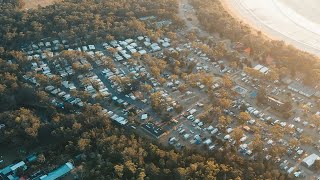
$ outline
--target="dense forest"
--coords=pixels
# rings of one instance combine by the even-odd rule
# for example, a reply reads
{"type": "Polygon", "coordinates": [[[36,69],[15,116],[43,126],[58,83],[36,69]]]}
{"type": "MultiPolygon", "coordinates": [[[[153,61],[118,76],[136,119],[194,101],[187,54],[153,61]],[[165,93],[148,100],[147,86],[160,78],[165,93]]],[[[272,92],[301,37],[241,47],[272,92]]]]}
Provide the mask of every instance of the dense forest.
{"type": "MultiPolygon", "coordinates": [[[[23,146],[30,150],[44,141],[53,141],[43,149],[45,149],[39,162],[41,167],[45,165],[53,169],[56,165],[75,158],[77,167],[75,173],[82,179],[249,179],[283,179],[287,178],[269,162],[260,157],[254,160],[249,160],[237,155],[236,149],[229,148],[211,153],[200,153],[186,149],[181,151],[177,151],[170,147],[166,147],[154,141],[143,138],[127,129],[118,126],[112,123],[109,117],[102,113],[102,107],[98,104],[85,106],[80,112],[74,108],[58,109],[49,102],[48,94],[24,82],[22,75],[25,71],[25,65],[29,63],[24,54],[17,50],[47,37],[65,39],[76,45],[91,43],[98,43],[115,38],[119,38],[140,35],[147,35],[156,39],[169,29],[156,29],[138,20],[141,17],[153,15],[164,19],[169,18],[174,21],[172,29],[180,28],[184,23],[176,16],[177,8],[177,2],[173,0],[124,0],[120,1],[108,0],[99,1],[95,0],[67,0],[63,2],[38,9],[23,11],[19,10],[20,2],[4,3],[0,5],[0,106],[0,123],[6,124],[6,129],[0,132],[0,142],[1,148],[23,146]],[[14,64],[7,62],[14,59],[14,64]]],[[[309,63],[304,63],[296,67],[302,70],[309,63]]],[[[304,53],[295,58],[308,58],[304,53]]],[[[280,47],[284,46],[278,43],[280,47]]]]}
{"type": "Polygon", "coordinates": [[[163,0],[158,3],[151,1],[141,1],[137,0],[133,1],[123,1],[119,2],[109,1],[75,1],[70,0],[37,10],[22,11],[10,3],[1,4],[1,21],[3,25],[0,30],[0,35],[2,40],[0,46],[12,49],[20,48],[22,44],[27,44],[31,41],[36,41],[48,37],[57,37],[68,40],[73,43],[85,41],[88,42],[98,42],[104,41],[107,35],[111,35],[119,37],[125,36],[130,37],[138,31],[150,35],[156,33],[150,29],[146,29],[142,24],[137,21],[137,18],[151,15],[155,15],[160,18],[170,18],[178,21],[174,24],[178,27],[182,24],[175,15],[177,4],[171,0],[163,0]],[[129,27],[130,31],[124,27],[129,27]]]}

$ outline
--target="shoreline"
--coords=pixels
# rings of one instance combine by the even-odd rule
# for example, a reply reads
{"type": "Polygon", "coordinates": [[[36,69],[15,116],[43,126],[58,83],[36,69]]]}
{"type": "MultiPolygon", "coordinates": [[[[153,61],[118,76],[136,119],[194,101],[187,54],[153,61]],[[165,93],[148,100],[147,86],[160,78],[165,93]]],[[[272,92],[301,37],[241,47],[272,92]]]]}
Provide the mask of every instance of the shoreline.
{"type": "Polygon", "coordinates": [[[252,21],[243,17],[245,15],[241,15],[241,13],[234,8],[232,4],[230,4],[229,0],[219,0],[225,11],[227,11],[232,17],[241,22],[245,24],[249,27],[250,27],[250,30],[256,34],[259,32],[261,32],[261,35],[265,38],[271,40],[279,40],[278,38],[272,35],[267,33],[256,24],[252,22],[249,21],[252,21]]]}
{"type": "MultiPolygon", "coordinates": [[[[226,11],[234,18],[250,27],[251,31],[256,34],[256,33],[261,32],[261,35],[265,38],[269,40],[277,40],[285,42],[285,44],[290,45],[301,51],[303,51],[313,55],[317,57],[320,57],[320,49],[300,40],[297,38],[293,38],[287,35],[279,30],[272,28],[273,24],[269,22],[271,25],[266,24],[259,19],[254,13],[242,6],[238,0],[219,0],[225,11],[226,11]]],[[[310,34],[312,34],[310,30],[305,28],[305,31],[310,34]]],[[[315,36],[320,36],[319,34],[315,34],[315,36]]],[[[290,19],[292,22],[289,23],[296,23],[290,19]]],[[[280,12],[278,13],[282,13],[284,12],[280,12]]]]}

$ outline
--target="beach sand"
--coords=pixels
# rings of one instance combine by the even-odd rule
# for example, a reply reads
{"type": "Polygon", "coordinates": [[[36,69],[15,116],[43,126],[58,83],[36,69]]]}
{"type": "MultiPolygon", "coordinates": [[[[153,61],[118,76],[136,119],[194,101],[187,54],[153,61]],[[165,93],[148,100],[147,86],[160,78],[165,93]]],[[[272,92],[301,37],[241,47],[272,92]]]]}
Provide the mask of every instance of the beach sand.
{"type": "Polygon", "coordinates": [[[310,20],[316,23],[320,24],[320,1],[318,0],[277,0],[280,2],[284,4],[298,13],[310,20]]]}
{"type": "Polygon", "coordinates": [[[271,34],[273,33],[267,33],[259,24],[255,23],[254,19],[250,18],[245,18],[246,15],[241,13],[245,13],[235,9],[232,3],[231,4],[229,0],[220,0],[221,3],[225,10],[233,17],[252,28],[252,32],[257,34],[259,32],[265,37],[272,40],[276,40],[280,39],[278,38],[274,35],[271,34]]]}
{"type": "Polygon", "coordinates": [[[315,8],[320,7],[320,1],[314,0],[306,0],[301,7],[301,0],[228,0],[220,0],[225,9],[235,18],[250,26],[254,31],[259,31],[268,38],[276,40],[282,40],[288,44],[292,45],[299,49],[320,56],[320,12],[316,11],[315,8]]]}

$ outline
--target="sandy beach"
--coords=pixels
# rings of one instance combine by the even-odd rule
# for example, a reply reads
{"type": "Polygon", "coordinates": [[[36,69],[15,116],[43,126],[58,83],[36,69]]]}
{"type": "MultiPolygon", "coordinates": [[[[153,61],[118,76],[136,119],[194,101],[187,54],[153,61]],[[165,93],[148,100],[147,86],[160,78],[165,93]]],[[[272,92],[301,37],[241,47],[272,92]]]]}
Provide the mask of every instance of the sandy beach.
{"type": "Polygon", "coordinates": [[[231,15],[247,24],[257,31],[261,31],[265,35],[272,39],[282,40],[304,51],[320,56],[320,11],[318,11],[314,8],[320,7],[320,1],[314,0],[307,0],[303,1],[303,7],[301,4],[301,0],[220,0],[225,8],[231,15]]]}

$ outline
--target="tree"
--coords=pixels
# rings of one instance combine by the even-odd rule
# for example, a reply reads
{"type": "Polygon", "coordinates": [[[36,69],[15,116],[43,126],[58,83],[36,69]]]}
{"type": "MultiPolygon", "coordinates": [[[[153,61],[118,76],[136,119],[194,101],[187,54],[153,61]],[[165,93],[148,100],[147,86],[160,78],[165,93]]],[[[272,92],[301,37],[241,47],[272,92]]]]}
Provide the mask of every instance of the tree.
{"type": "Polygon", "coordinates": [[[293,140],[292,138],[289,142],[289,145],[292,147],[298,147],[300,144],[299,139],[298,141],[295,137],[293,140]]]}
{"type": "Polygon", "coordinates": [[[267,72],[269,73],[266,75],[267,80],[274,82],[274,81],[279,80],[279,73],[274,69],[271,70],[267,72]]]}
{"type": "Polygon", "coordinates": [[[152,87],[151,85],[147,84],[141,84],[141,89],[145,92],[149,93],[151,91],[152,87]]]}
{"type": "MultiPolygon", "coordinates": [[[[140,60],[141,56],[141,54],[137,52],[133,52],[135,53],[132,53],[132,56],[136,59],[140,60]]],[[[136,62],[132,63],[129,64],[133,64],[132,65],[136,63],[136,62]]],[[[128,61],[128,63],[130,59],[132,62],[133,62],[130,58],[128,61]]]]}
{"type": "Polygon", "coordinates": [[[137,166],[130,160],[129,160],[125,162],[125,168],[131,172],[132,174],[136,174],[135,173],[137,169],[136,168],[137,166]]]}
{"type": "Polygon", "coordinates": [[[290,101],[288,101],[284,103],[283,108],[284,111],[290,111],[292,109],[292,105],[290,101]]]}
{"type": "Polygon", "coordinates": [[[320,160],[317,159],[316,161],[315,159],[314,166],[318,172],[320,169],[320,160]]]}
{"type": "Polygon", "coordinates": [[[263,148],[263,143],[261,139],[261,136],[259,134],[255,134],[254,137],[254,141],[253,139],[252,145],[253,151],[258,153],[262,152],[263,148]]]}
{"type": "Polygon", "coordinates": [[[223,81],[224,87],[227,88],[231,88],[233,85],[233,83],[231,79],[228,75],[224,75],[222,79],[223,81]]]}
{"type": "Polygon", "coordinates": [[[191,32],[187,34],[187,37],[191,42],[195,40],[196,38],[196,34],[192,32],[191,32]]]}
{"type": "Polygon", "coordinates": [[[249,113],[245,112],[240,112],[238,116],[238,120],[239,124],[243,124],[249,120],[251,119],[251,117],[249,113]]]}
{"type": "Polygon", "coordinates": [[[177,34],[174,32],[167,32],[168,39],[169,38],[172,40],[176,40],[177,38],[177,34]]]}
{"type": "Polygon", "coordinates": [[[160,92],[157,92],[153,93],[150,95],[151,103],[152,108],[157,112],[160,113],[165,109],[165,105],[160,92]]]}
{"type": "Polygon", "coordinates": [[[128,22],[128,24],[129,28],[130,28],[135,31],[135,32],[138,36],[140,34],[144,34],[146,33],[146,29],[145,24],[141,21],[137,19],[134,18],[128,22]]]}
{"type": "Polygon", "coordinates": [[[44,155],[43,154],[39,154],[38,157],[37,161],[40,163],[44,163],[46,159],[44,155]]]}
{"type": "Polygon", "coordinates": [[[225,98],[221,98],[219,101],[220,104],[222,108],[226,109],[230,107],[232,102],[231,101],[230,99],[225,98]]]}
{"type": "Polygon", "coordinates": [[[150,69],[153,76],[158,79],[160,76],[161,72],[159,68],[154,66],[152,67],[150,68],[152,69],[150,69]]]}
{"type": "Polygon", "coordinates": [[[140,180],[144,180],[144,179],[146,176],[145,172],[143,171],[142,170],[139,174],[137,179],[140,180]]]}
{"type": "Polygon", "coordinates": [[[314,142],[313,138],[312,137],[308,135],[302,134],[300,140],[300,142],[304,144],[309,145],[313,142],[314,142]]]}
{"type": "Polygon", "coordinates": [[[182,83],[178,86],[178,90],[183,93],[184,92],[186,91],[187,87],[188,86],[184,83],[182,83]]]}
{"type": "Polygon", "coordinates": [[[254,69],[249,67],[245,67],[244,70],[245,73],[253,77],[254,78],[261,78],[261,76],[262,74],[258,71],[254,69]]]}
{"type": "Polygon", "coordinates": [[[241,141],[240,143],[240,140],[243,136],[244,135],[244,131],[240,128],[235,128],[233,132],[232,131],[231,135],[236,142],[237,148],[239,144],[240,146],[241,141]]]}
{"type": "Polygon", "coordinates": [[[314,85],[318,82],[320,81],[320,69],[313,69],[309,71],[307,71],[307,73],[304,77],[304,83],[308,85],[314,85]]]}
{"type": "Polygon", "coordinates": [[[225,129],[231,122],[231,118],[228,116],[229,117],[221,116],[218,118],[218,125],[220,129],[225,130],[225,129]]]}
{"type": "Polygon", "coordinates": [[[187,175],[187,169],[185,168],[180,167],[178,168],[177,169],[177,174],[180,180],[181,179],[185,179],[187,175]]]}
{"type": "Polygon", "coordinates": [[[270,131],[273,136],[274,137],[278,139],[284,138],[282,137],[284,136],[282,127],[278,124],[275,124],[275,125],[271,127],[270,131]]]}
{"type": "Polygon", "coordinates": [[[115,37],[109,34],[105,37],[107,41],[111,41],[114,40],[115,37]]]}
{"type": "Polygon", "coordinates": [[[262,88],[259,88],[257,95],[257,101],[258,103],[262,103],[263,104],[267,102],[267,94],[265,89],[261,87],[262,88]]]}
{"type": "Polygon", "coordinates": [[[119,178],[122,178],[123,174],[124,166],[122,165],[115,165],[114,168],[114,170],[116,174],[119,178]]]}
{"type": "Polygon", "coordinates": [[[79,149],[82,151],[86,150],[90,145],[90,139],[85,139],[81,138],[80,140],[79,138],[78,145],[79,149]]]}

